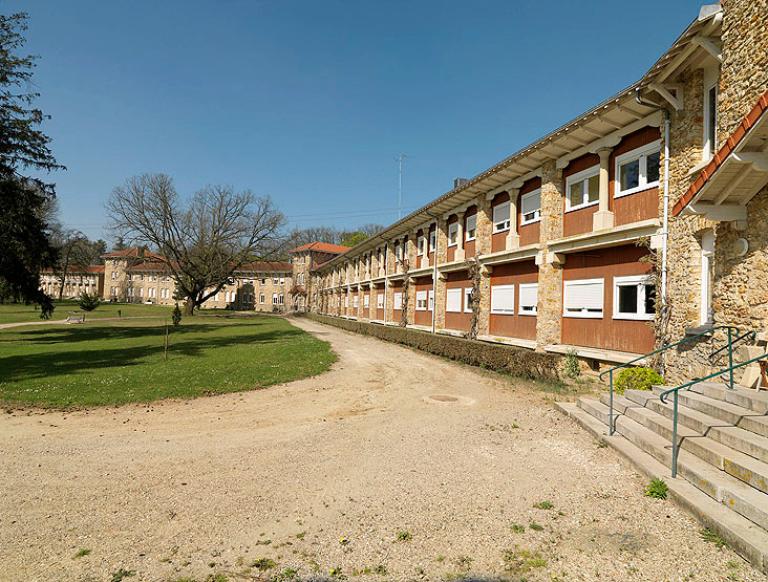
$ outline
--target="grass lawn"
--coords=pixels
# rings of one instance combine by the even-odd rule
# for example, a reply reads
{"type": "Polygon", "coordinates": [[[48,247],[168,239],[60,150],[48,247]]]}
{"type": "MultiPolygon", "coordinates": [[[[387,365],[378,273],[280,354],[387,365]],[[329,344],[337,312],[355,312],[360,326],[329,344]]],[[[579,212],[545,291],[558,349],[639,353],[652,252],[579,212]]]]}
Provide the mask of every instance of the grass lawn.
{"type": "MultiPolygon", "coordinates": [[[[169,317],[172,310],[170,306],[135,304],[102,303],[96,310],[86,313],[86,320],[103,318],[118,317],[119,310],[122,317],[153,316],[162,317],[169,317]]],[[[34,305],[12,304],[0,304],[0,324],[9,323],[41,321],[39,309],[34,305]]],[[[61,320],[66,318],[70,311],[81,311],[76,301],[66,301],[55,302],[56,307],[52,316],[51,320],[61,320]]]]}
{"type": "Polygon", "coordinates": [[[163,350],[165,326],[162,320],[130,320],[111,322],[93,322],[82,325],[58,325],[23,327],[0,330],[0,402],[47,407],[73,407],[144,402],[170,397],[190,397],[260,388],[317,374],[326,370],[337,359],[328,344],[293,326],[285,319],[269,316],[238,317],[216,316],[186,317],[179,328],[171,329],[168,361],[164,359],[163,350]]]}

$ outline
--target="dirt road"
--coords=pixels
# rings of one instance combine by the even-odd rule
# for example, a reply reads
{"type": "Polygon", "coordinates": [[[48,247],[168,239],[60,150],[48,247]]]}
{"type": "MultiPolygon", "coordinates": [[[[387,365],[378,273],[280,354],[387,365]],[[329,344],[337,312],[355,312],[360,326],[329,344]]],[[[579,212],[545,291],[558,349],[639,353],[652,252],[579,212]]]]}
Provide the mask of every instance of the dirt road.
{"type": "Polygon", "coordinates": [[[504,579],[515,580],[765,580],[735,554],[700,540],[698,523],[671,503],[643,497],[644,480],[552,407],[547,394],[518,382],[304,320],[296,324],[330,341],[341,358],[331,371],[322,376],[260,391],[157,404],[65,413],[4,413],[0,419],[0,580],[110,580],[123,569],[124,581],[197,579],[220,573],[230,580],[276,577],[280,579],[342,577],[378,580],[504,579]]]}

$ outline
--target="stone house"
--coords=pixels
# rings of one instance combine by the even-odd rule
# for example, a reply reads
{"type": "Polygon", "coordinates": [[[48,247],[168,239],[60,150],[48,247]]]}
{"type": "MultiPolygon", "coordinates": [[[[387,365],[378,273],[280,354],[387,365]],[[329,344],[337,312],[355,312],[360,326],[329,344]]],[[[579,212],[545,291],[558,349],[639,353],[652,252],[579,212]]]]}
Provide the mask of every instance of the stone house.
{"type": "MultiPolygon", "coordinates": [[[[77,299],[84,293],[100,297],[103,295],[105,266],[101,265],[91,265],[85,268],[78,267],[70,270],[65,279],[62,299],[77,299]]],[[[52,269],[44,269],[40,275],[40,288],[51,297],[58,298],[61,284],[61,280],[52,269]]]]}

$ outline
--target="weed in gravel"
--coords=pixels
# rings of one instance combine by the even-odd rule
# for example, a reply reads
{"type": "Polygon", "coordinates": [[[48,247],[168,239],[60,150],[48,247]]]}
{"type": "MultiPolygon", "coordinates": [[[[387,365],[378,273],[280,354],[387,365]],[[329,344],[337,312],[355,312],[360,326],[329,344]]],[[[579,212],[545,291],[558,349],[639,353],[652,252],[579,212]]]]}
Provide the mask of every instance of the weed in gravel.
{"type": "Polygon", "coordinates": [[[554,508],[554,504],[548,500],[544,500],[536,503],[532,506],[535,508],[545,510],[549,510],[554,508]]]}
{"type": "Polygon", "coordinates": [[[502,558],[505,566],[505,570],[515,574],[524,574],[536,569],[545,567],[547,562],[538,551],[533,551],[526,549],[520,549],[516,548],[512,550],[507,550],[503,553],[502,558]]]}
{"type": "Polygon", "coordinates": [[[332,578],[339,579],[343,579],[347,578],[344,575],[342,570],[340,566],[338,566],[330,568],[329,572],[329,576],[332,578]]]}
{"type": "Polygon", "coordinates": [[[350,544],[350,540],[346,537],[343,536],[339,538],[339,544],[343,546],[346,546],[350,544]]]}
{"type": "Polygon", "coordinates": [[[206,577],[205,582],[228,582],[229,579],[226,575],[219,573],[215,574],[211,574],[206,577]]]}
{"type": "Polygon", "coordinates": [[[668,494],[668,487],[664,480],[657,478],[653,478],[647,486],[645,490],[645,496],[650,497],[656,499],[666,499],[668,494]]]}
{"type": "Polygon", "coordinates": [[[276,567],[276,562],[269,558],[259,558],[251,563],[251,567],[257,569],[261,571],[272,569],[276,567]]]}
{"type": "Polygon", "coordinates": [[[305,538],[306,534],[306,532],[300,532],[295,535],[296,539],[301,540],[302,540],[305,538]]]}
{"type": "Polygon", "coordinates": [[[525,531],[525,526],[521,524],[516,523],[512,523],[510,527],[510,528],[512,532],[517,534],[524,533],[525,531]]]}
{"type": "Polygon", "coordinates": [[[439,563],[443,563],[445,560],[445,556],[443,555],[438,555],[435,560],[435,561],[439,563]]]}
{"type": "Polygon", "coordinates": [[[544,527],[536,522],[535,521],[531,521],[528,526],[530,530],[537,531],[543,531],[544,527]]]}
{"type": "Polygon", "coordinates": [[[298,571],[292,568],[286,568],[272,578],[271,577],[271,582],[290,582],[298,580],[298,571]]]}
{"type": "Polygon", "coordinates": [[[121,582],[126,578],[135,576],[136,572],[132,570],[128,570],[121,568],[114,572],[110,578],[110,582],[121,582]]]}
{"type": "Polygon", "coordinates": [[[396,537],[396,541],[401,542],[407,542],[412,540],[412,535],[409,531],[405,530],[402,530],[397,532],[396,537]]]}
{"type": "Polygon", "coordinates": [[[373,573],[377,574],[378,575],[383,576],[387,575],[388,571],[385,565],[383,564],[378,564],[377,566],[373,568],[373,573]]]}
{"type": "Polygon", "coordinates": [[[469,570],[474,559],[469,556],[463,555],[456,558],[456,564],[460,569],[465,570],[469,570]]]}
{"type": "Polygon", "coordinates": [[[82,548],[77,551],[77,553],[72,557],[75,559],[87,556],[91,553],[92,549],[82,548]]]}
{"type": "Polygon", "coordinates": [[[273,542],[272,541],[271,539],[267,539],[263,540],[257,540],[255,543],[255,545],[269,545],[273,542]]]}
{"type": "Polygon", "coordinates": [[[727,541],[723,538],[716,532],[708,528],[706,528],[700,531],[700,537],[703,541],[714,544],[716,547],[721,548],[727,547],[727,541]]]}
{"type": "Polygon", "coordinates": [[[598,440],[596,443],[597,448],[604,448],[608,447],[608,443],[604,440],[600,439],[602,440],[598,440]]]}

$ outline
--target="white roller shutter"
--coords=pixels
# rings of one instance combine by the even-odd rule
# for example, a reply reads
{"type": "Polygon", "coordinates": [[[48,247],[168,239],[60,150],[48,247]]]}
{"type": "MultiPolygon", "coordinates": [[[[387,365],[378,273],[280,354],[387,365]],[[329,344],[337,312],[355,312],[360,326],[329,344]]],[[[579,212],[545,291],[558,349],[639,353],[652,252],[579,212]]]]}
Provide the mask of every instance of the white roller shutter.
{"type": "Polygon", "coordinates": [[[514,314],[514,285],[497,285],[491,287],[491,312],[497,314],[514,314]]]}
{"type": "Polygon", "coordinates": [[[575,317],[602,318],[604,303],[604,279],[591,279],[587,280],[566,281],[564,287],[564,315],[575,317]]]}
{"type": "Polygon", "coordinates": [[[447,291],[446,312],[461,312],[462,302],[462,288],[456,288],[454,289],[448,289],[447,291]]]}

